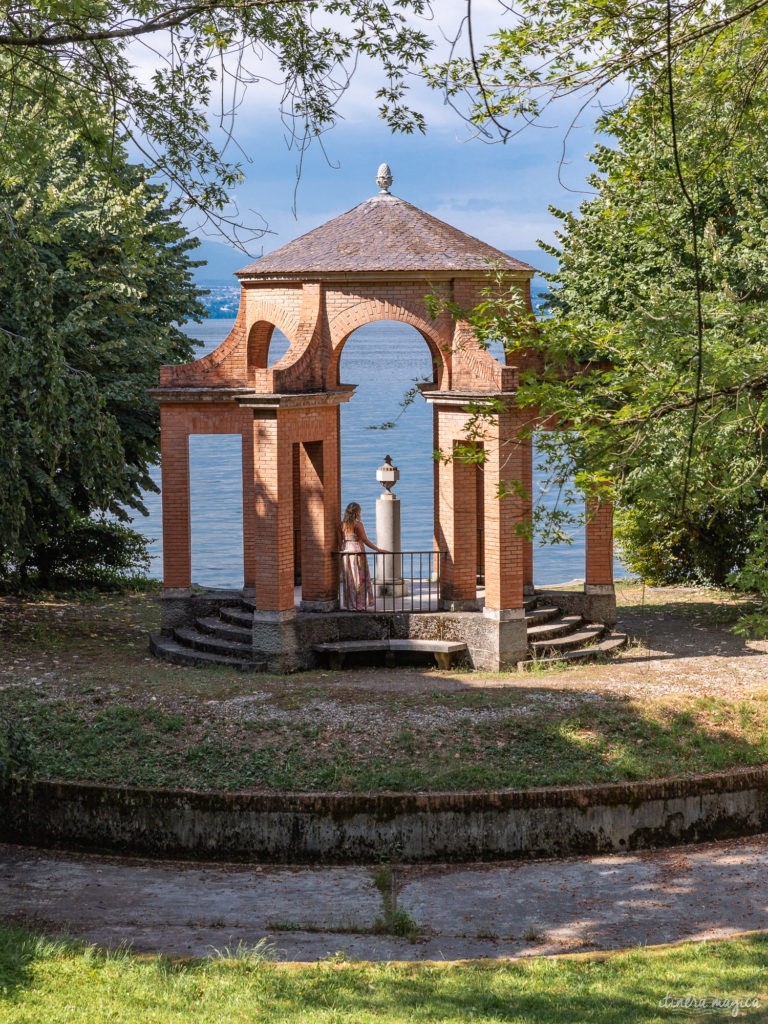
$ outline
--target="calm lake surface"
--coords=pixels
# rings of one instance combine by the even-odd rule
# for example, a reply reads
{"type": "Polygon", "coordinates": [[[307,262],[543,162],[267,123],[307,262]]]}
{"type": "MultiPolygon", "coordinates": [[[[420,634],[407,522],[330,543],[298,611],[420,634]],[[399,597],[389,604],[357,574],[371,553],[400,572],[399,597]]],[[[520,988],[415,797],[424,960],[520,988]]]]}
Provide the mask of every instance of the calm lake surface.
{"type": "MultiPolygon", "coordinates": [[[[341,381],[358,386],[349,404],[341,405],[342,457],[342,507],[354,499],[362,504],[364,521],[372,538],[375,532],[375,502],[382,490],[374,474],[388,453],[401,473],[395,491],[401,502],[403,550],[427,550],[432,548],[433,508],[432,411],[420,395],[405,409],[399,404],[415,380],[432,377],[428,346],[412,327],[389,320],[360,327],[347,342],[341,360],[341,381]],[[386,423],[395,423],[388,429],[379,429],[386,423]]],[[[192,537],[192,580],[199,585],[211,587],[242,587],[242,581],[241,437],[232,435],[200,436],[190,438],[192,537]]],[[[581,528],[569,544],[534,548],[535,582],[540,586],[584,577],[584,536],[581,528]]],[[[162,527],[160,494],[145,494],[149,517],[138,517],[133,525],[151,541],[152,576],[162,578],[162,527]]],[[[203,323],[186,325],[184,329],[200,341],[199,357],[210,352],[226,337],[234,321],[227,319],[211,319],[203,323]]],[[[282,356],[288,343],[276,330],[269,354],[270,365],[282,356]]],[[[552,500],[535,480],[534,487],[536,501],[552,500]]],[[[159,468],[152,476],[160,484],[159,468]]],[[[624,573],[617,562],[617,576],[624,573]]]]}

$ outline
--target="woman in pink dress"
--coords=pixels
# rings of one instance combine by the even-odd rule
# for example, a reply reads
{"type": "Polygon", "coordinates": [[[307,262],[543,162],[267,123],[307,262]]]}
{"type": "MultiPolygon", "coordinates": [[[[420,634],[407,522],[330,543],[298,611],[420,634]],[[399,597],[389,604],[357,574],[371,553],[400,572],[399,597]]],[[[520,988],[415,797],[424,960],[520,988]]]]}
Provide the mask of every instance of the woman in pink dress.
{"type": "Polygon", "coordinates": [[[341,554],[341,565],[340,569],[342,606],[348,610],[364,611],[374,604],[373,589],[365,551],[366,546],[378,553],[386,553],[368,540],[361,518],[361,507],[357,502],[351,502],[346,509],[339,530],[339,547],[341,554]]]}

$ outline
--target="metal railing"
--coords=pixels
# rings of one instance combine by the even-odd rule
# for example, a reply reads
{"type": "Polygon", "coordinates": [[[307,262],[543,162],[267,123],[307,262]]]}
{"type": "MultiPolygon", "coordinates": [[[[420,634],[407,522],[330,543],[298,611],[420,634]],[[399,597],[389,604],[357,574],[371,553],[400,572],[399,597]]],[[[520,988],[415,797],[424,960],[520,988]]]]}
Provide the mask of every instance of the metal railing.
{"type": "Polygon", "coordinates": [[[366,612],[434,612],[440,609],[440,551],[424,551],[404,551],[381,554],[370,552],[339,552],[340,588],[340,605],[342,609],[366,612]]]}

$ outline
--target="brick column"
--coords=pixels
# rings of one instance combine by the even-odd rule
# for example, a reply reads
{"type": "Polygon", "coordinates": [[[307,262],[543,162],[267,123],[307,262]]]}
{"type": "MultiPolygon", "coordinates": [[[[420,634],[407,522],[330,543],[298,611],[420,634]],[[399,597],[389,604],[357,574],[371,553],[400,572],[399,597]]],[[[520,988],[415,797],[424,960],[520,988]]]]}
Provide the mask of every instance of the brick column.
{"type": "Polygon", "coordinates": [[[484,490],[485,584],[484,618],[489,625],[487,667],[502,668],[526,658],[527,641],[523,591],[524,577],[524,540],[514,529],[524,518],[526,502],[507,484],[524,479],[527,447],[519,442],[517,418],[513,411],[493,414],[486,433],[485,485],[484,490]],[[499,487],[506,489],[505,496],[499,497],[499,487]]]}
{"type": "Polygon", "coordinates": [[[438,548],[444,553],[441,559],[441,606],[448,610],[477,610],[477,499],[476,466],[462,461],[455,456],[455,448],[463,436],[467,415],[462,410],[446,409],[435,405],[437,447],[446,457],[437,464],[437,489],[435,505],[435,534],[438,548]]]}
{"type": "Polygon", "coordinates": [[[293,446],[280,436],[279,413],[267,410],[254,416],[252,432],[253,444],[254,550],[257,569],[255,577],[255,605],[257,612],[294,612],[293,553],[293,446]]]}
{"type": "Polygon", "coordinates": [[[586,541],[586,585],[613,586],[613,536],[612,532],[613,510],[611,501],[601,501],[596,498],[589,498],[587,502],[586,541]]]}
{"type": "MultiPolygon", "coordinates": [[[[532,527],[533,506],[533,446],[530,438],[520,441],[521,449],[521,474],[520,481],[527,495],[523,499],[522,515],[524,520],[532,527]]],[[[525,537],[522,540],[523,568],[523,591],[526,596],[534,594],[533,540],[525,537]]]]}
{"type": "Polygon", "coordinates": [[[453,591],[454,601],[461,601],[463,607],[477,607],[477,531],[478,524],[477,505],[477,466],[473,463],[469,464],[454,456],[452,467],[453,506],[452,511],[454,544],[453,551],[453,591]]]}
{"type": "Polygon", "coordinates": [[[244,572],[244,595],[253,598],[255,591],[257,568],[256,539],[257,523],[254,485],[255,481],[253,416],[250,410],[243,410],[244,422],[241,435],[242,445],[243,538],[244,572]]]}
{"type": "Polygon", "coordinates": [[[517,439],[513,414],[508,412],[494,415],[488,430],[486,444],[484,507],[486,612],[518,611],[523,608],[524,562],[523,539],[514,528],[523,521],[527,503],[509,487],[505,497],[498,497],[499,488],[513,481],[523,481],[528,448],[517,439]]]}
{"type": "Polygon", "coordinates": [[[191,532],[189,464],[189,423],[187,410],[173,406],[161,405],[161,457],[164,587],[166,591],[191,589],[191,532]]]}
{"type": "Polygon", "coordinates": [[[302,559],[302,609],[314,611],[331,611],[337,604],[337,585],[335,576],[333,551],[336,547],[336,524],[333,501],[326,501],[325,475],[332,478],[333,472],[326,474],[326,447],[329,461],[335,462],[332,442],[314,441],[299,445],[300,473],[302,559]]]}
{"type": "Polygon", "coordinates": [[[585,596],[585,614],[590,620],[613,625],[616,620],[616,608],[613,578],[613,507],[611,501],[603,501],[596,497],[587,499],[586,543],[585,596]]]}

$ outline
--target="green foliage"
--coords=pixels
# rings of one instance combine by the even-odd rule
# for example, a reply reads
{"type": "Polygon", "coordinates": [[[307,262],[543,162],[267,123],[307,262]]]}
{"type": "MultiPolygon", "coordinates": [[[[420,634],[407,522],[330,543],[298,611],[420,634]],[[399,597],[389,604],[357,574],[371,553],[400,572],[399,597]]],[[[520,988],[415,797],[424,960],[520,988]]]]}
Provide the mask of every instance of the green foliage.
{"type": "Polygon", "coordinates": [[[768,12],[732,9],[737,22],[712,33],[709,28],[725,11],[672,4],[674,61],[666,67],[665,4],[651,4],[630,12],[623,7],[545,3],[523,5],[520,31],[500,36],[480,66],[497,76],[499,91],[488,94],[484,118],[522,110],[535,93],[549,96],[600,81],[600,74],[626,73],[632,89],[629,99],[598,122],[605,137],[594,154],[593,195],[574,212],[552,210],[560,222],[556,246],[544,247],[559,258],[546,317],[536,323],[510,289],[496,280],[471,320],[482,338],[499,337],[521,368],[520,404],[531,411],[531,430],[540,411],[562,427],[540,439],[555,487],[571,476],[587,494],[608,483],[618,504],[631,511],[622,519],[623,537],[631,562],[662,580],[665,561],[676,578],[723,580],[748,557],[747,533],[759,520],[768,483],[765,432],[768,415],[768,175],[768,83],[764,74],[768,12]],[[531,55],[547,53],[549,61],[521,75],[531,55]]]}
{"type": "Polygon", "coordinates": [[[758,609],[741,617],[732,629],[740,635],[764,639],[768,637],[768,516],[766,516],[753,526],[748,538],[749,553],[743,564],[730,575],[728,582],[737,589],[756,596],[760,603],[758,609]]]}
{"type": "Polygon", "coordinates": [[[25,579],[11,582],[39,587],[47,587],[110,590],[148,583],[145,575],[149,569],[148,541],[138,532],[121,523],[102,518],[94,519],[80,517],[52,525],[48,542],[37,547],[24,564],[25,579]]]}
{"type": "Polygon", "coordinates": [[[718,509],[700,509],[681,516],[676,510],[652,501],[641,502],[618,509],[615,521],[615,532],[624,565],[647,583],[658,586],[685,584],[721,587],[735,584],[737,578],[744,578],[740,590],[754,590],[757,580],[750,574],[750,585],[746,585],[747,566],[752,564],[756,552],[754,531],[763,528],[765,509],[763,502],[728,505],[718,509]]]}
{"type": "MultiPolygon", "coordinates": [[[[500,4],[500,26],[483,49],[461,56],[455,45],[449,60],[428,70],[428,81],[455,102],[469,100],[468,116],[484,133],[500,135],[504,141],[538,120],[552,105],[576,95],[585,106],[595,95],[610,106],[610,99],[601,94],[610,84],[620,82],[624,94],[626,86],[654,82],[669,53],[674,62],[700,40],[704,54],[714,38],[712,59],[717,60],[717,45],[732,26],[736,34],[753,35],[756,48],[764,44],[751,17],[765,5],[761,3],[737,2],[702,4],[695,0],[645,0],[641,5],[589,0],[522,0],[514,5],[500,4]]],[[[721,81],[728,81],[730,71],[721,67],[721,81]]]]}
{"type": "MultiPolygon", "coordinates": [[[[130,510],[144,512],[140,492],[154,487],[148,472],[158,455],[158,410],[146,390],[156,384],[159,364],[189,360],[193,343],[175,324],[205,315],[192,280],[188,251],[195,245],[178,222],[178,210],[166,204],[165,190],[149,181],[147,171],[128,164],[123,148],[114,145],[108,169],[90,151],[79,134],[60,118],[38,119],[33,82],[27,90],[1,94],[17,125],[35,124],[37,146],[7,145],[26,133],[6,127],[6,146],[0,154],[0,397],[0,574],[7,577],[36,570],[43,576],[80,548],[94,569],[93,547],[101,539],[103,559],[121,552],[116,569],[123,569],[125,552],[140,554],[135,539],[105,523],[87,528],[84,522],[96,511],[126,521],[130,510]]],[[[104,114],[93,121],[94,129],[110,130],[104,114]]]]}
{"type": "MultiPolygon", "coordinates": [[[[10,94],[35,80],[36,108],[25,143],[37,149],[34,125],[39,118],[64,115],[91,155],[109,167],[116,137],[126,132],[154,170],[163,176],[180,203],[196,209],[223,230],[237,233],[238,217],[231,213],[231,190],[242,179],[242,168],[225,156],[245,90],[271,78],[284,87],[279,109],[288,132],[300,153],[335,123],[335,108],[360,60],[379,68],[382,83],[376,92],[380,115],[393,130],[408,132],[424,130],[424,118],[407,105],[407,73],[421,62],[431,45],[425,33],[406,16],[429,14],[425,0],[394,0],[388,4],[363,0],[227,0],[189,4],[175,0],[91,0],[81,3],[62,3],[57,0],[11,0],[0,7],[0,88],[10,94]],[[147,76],[142,56],[150,52],[152,75],[147,76]],[[94,120],[94,110],[107,110],[108,118],[94,120]]],[[[263,234],[264,228],[253,227],[250,234],[263,234]]]]}

